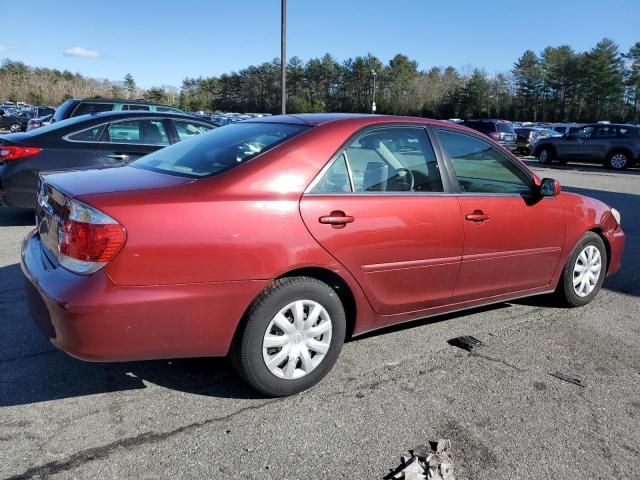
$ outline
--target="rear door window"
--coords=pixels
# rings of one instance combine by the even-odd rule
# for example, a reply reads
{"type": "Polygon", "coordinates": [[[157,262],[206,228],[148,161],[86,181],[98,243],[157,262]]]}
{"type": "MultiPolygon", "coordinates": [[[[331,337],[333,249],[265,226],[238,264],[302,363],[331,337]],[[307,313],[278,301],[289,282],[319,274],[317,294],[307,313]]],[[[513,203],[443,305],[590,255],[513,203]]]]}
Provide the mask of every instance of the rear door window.
{"type": "Polygon", "coordinates": [[[146,105],[138,105],[132,104],[134,105],[129,104],[131,105],[123,105],[122,110],[139,111],[150,111],[150,107],[146,105]]]}
{"type": "Polygon", "coordinates": [[[66,137],[69,140],[77,142],[97,142],[104,128],[104,124],[87,129],[83,130],[79,132],[71,134],[66,137]]]}
{"type": "Polygon", "coordinates": [[[150,145],[168,145],[169,143],[167,132],[163,120],[141,119],[117,122],[110,124],[107,130],[107,135],[105,135],[101,141],[112,143],[124,143],[150,145]]]}

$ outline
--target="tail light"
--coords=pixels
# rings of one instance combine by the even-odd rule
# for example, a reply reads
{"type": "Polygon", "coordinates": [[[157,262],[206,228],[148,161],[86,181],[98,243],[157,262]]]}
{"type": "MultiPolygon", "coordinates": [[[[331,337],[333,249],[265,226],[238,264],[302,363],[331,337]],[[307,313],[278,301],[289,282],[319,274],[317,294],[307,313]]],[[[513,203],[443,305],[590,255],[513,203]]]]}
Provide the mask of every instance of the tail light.
{"type": "Polygon", "coordinates": [[[42,150],[42,148],[36,147],[12,146],[8,146],[0,146],[0,162],[8,161],[31,157],[38,155],[42,150]]]}
{"type": "Polygon", "coordinates": [[[500,137],[499,133],[494,131],[495,132],[490,132],[489,135],[492,139],[497,140],[499,140],[500,137]]]}
{"type": "Polygon", "coordinates": [[[75,273],[88,275],[98,270],[115,258],[124,245],[126,238],[124,227],[111,217],[89,206],[72,199],[68,204],[69,214],[67,221],[59,226],[58,236],[59,252],[59,262],[65,268],[75,273]]]}

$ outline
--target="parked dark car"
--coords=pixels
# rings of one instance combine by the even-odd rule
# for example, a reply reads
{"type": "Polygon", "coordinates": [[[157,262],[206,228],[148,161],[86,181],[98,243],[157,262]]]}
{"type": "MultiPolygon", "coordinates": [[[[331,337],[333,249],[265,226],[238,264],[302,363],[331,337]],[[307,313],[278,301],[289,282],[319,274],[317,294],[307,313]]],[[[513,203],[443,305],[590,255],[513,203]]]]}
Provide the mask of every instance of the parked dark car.
{"type": "Polygon", "coordinates": [[[33,118],[28,121],[26,131],[28,131],[50,124],[53,114],[49,114],[44,116],[33,118]]]}
{"type": "Polygon", "coordinates": [[[514,153],[517,147],[516,138],[517,136],[515,131],[511,122],[503,120],[466,120],[461,123],[466,127],[471,128],[488,136],[505,148],[514,153]]]}
{"type": "Polygon", "coordinates": [[[181,110],[173,106],[138,100],[111,99],[96,97],[83,99],[71,99],[67,100],[61,105],[57,109],[52,119],[52,123],[69,118],[87,114],[112,111],[144,111],[166,113],[186,114],[181,110]]]}
{"type": "Polygon", "coordinates": [[[314,114],[260,118],[232,124],[150,154],[123,168],[44,175],[36,215],[37,228],[23,241],[22,259],[27,301],[36,323],[54,345],[78,358],[97,362],[230,355],[233,365],[254,388],[273,396],[292,394],[313,386],[332,369],[347,335],[359,335],[388,326],[453,311],[554,291],[567,306],[584,306],[595,298],[605,277],[619,269],[624,243],[620,213],[596,199],[561,191],[558,181],[539,178],[505,149],[475,131],[449,123],[418,118],[364,115],[314,114]]]}
{"type": "Polygon", "coordinates": [[[27,132],[0,136],[0,205],[22,207],[35,207],[39,173],[45,170],[59,170],[115,167],[125,165],[142,156],[169,145],[215,128],[212,124],[185,115],[133,111],[129,112],[108,112],[71,118],[27,132]]]}
{"type": "Polygon", "coordinates": [[[532,127],[515,127],[515,131],[517,135],[517,144],[516,153],[527,155],[531,155],[531,148],[533,144],[537,139],[547,137],[558,137],[562,136],[561,134],[552,130],[546,128],[532,127]]]}
{"type": "Polygon", "coordinates": [[[640,161],[640,128],[634,125],[620,124],[590,124],[582,127],[573,132],[558,138],[543,138],[535,142],[532,148],[534,154],[538,159],[540,163],[546,164],[551,163],[554,159],[564,162],[571,160],[600,163],[612,169],[621,170],[632,166],[640,161]]]}
{"type": "Polygon", "coordinates": [[[0,130],[8,130],[13,133],[22,132],[26,131],[28,121],[34,117],[35,113],[29,110],[24,111],[20,111],[15,113],[2,115],[0,117],[0,130]]]}

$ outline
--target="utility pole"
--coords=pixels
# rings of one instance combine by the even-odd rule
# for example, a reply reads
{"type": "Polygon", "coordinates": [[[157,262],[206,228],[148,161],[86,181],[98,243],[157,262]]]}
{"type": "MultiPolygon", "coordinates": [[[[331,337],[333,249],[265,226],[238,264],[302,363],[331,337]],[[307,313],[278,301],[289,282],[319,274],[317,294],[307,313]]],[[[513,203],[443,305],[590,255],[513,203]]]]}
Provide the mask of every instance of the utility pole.
{"type": "Polygon", "coordinates": [[[376,92],[376,80],[377,72],[373,70],[372,68],[371,73],[373,77],[373,89],[372,100],[372,104],[371,111],[372,109],[372,114],[375,114],[376,110],[375,96],[376,92]]]}
{"type": "Polygon", "coordinates": [[[281,113],[286,115],[286,103],[287,99],[286,88],[286,68],[287,64],[286,55],[286,0],[281,0],[281,113]]]}

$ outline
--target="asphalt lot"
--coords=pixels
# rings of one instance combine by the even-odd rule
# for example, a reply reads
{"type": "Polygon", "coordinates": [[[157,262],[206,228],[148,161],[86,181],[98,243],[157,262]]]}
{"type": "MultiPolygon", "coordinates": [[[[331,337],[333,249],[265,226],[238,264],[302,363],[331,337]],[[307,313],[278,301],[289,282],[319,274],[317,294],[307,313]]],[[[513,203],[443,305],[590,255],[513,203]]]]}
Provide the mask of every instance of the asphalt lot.
{"type": "Polygon", "coordinates": [[[627,241],[622,270],[605,282],[604,289],[593,303],[581,309],[552,308],[546,299],[529,299],[418,322],[347,343],[333,372],[316,388],[294,397],[274,400],[258,397],[235,376],[224,359],[201,359],[113,364],[83,363],[53,349],[37,330],[26,311],[18,262],[20,240],[31,228],[32,214],[27,211],[0,209],[0,478],[241,478],[274,479],[383,478],[409,448],[440,438],[451,438],[457,479],[640,479],[640,170],[614,173],[595,167],[539,168],[531,161],[540,175],[558,178],[565,188],[600,198],[621,211],[627,241]],[[472,355],[447,344],[448,338],[472,334],[486,344],[472,355]],[[552,377],[549,372],[559,372],[583,380],[584,388],[552,377]]]}

